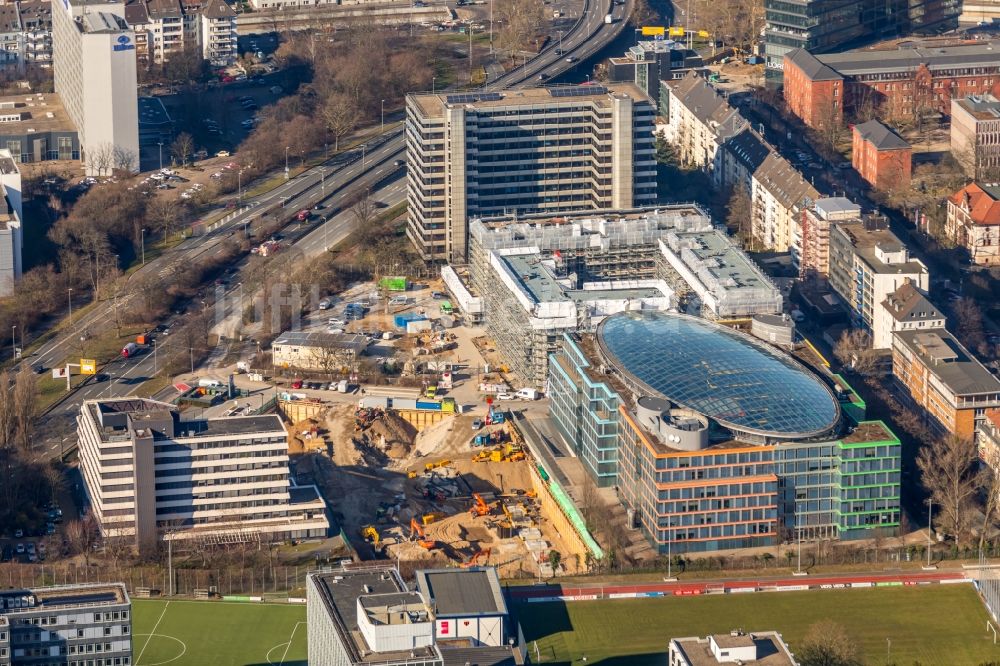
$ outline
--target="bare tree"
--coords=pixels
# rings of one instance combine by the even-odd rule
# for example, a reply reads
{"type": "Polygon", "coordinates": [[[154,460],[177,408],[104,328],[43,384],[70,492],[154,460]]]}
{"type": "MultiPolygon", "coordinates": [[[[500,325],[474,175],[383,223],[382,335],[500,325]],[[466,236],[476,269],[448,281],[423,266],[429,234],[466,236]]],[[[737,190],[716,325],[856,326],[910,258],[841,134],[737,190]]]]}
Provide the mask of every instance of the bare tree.
{"type": "Polygon", "coordinates": [[[114,170],[130,174],[137,167],[137,154],[133,151],[127,148],[121,146],[115,145],[112,150],[112,162],[114,170]]]}
{"type": "Polygon", "coordinates": [[[979,306],[973,299],[966,297],[955,302],[953,309],[956,335],[965,346],[970,349],[976,349],[984,342],[983,319],[982,311],[979,306]]]}
{"type": "Polygon", "coordinates": [[[191,134],[184,132],[180,132],[170,146],[170,153],[172,158],[181,165],[186,165],[193,154],[194,150],[194,140],[191,134]]]}
{"type": "Polygon", "coordinates": [[[726,223],[731,232],[735,234],[744,246],[753,249],[755,240],[752,236],[752,202],[746,188],[739,184],[733,188],[732,193],[727,202],[727,210],[726,223]]]}
{"type": "Polygon", "coordinates": [[[359,117],[357,103],[348,95],[340,93],[333,93],[327,100],[321,110],[321,116],[326,127],[334,137],[335,143],[335,150],[339,150],[339,140],[351,132],[357,125],[359,117]]]}
{"type": "Polygon", "coordinates": [[[978,468],[978,453],[974,438],[949,435],[935,440],[921,448],[917,458],[917,464],[922,474],[922,484],[930,494],[930,499],[939,509],[936,514],[938,523],[944,532],[954,537],[959,544],[968,532],[970,524],[970,509],[978,493],[987,482],[987,478],[978,468]]]}
{"type": "Polygon", "coordinates": [[[20,450],[26,451],[30,449],[34,432],[36,400],[35,374],[27,364],[23,364],[15,379],[13,401],[13,410],[15,421],[15,439],[20,450]]]}
{"type": "Polygon", "coordinates": [[[377,210],[375,203],[370,194],[370,190],[366,190],[355,198],[351,203],[351,210],[356,220],[358,229],[365,230],[376,216],[377,210]]]}
{"type": "Polygon", "coordinates": [[[99,175],[105,175],[111,168],[114,162],[114,147],[109,142],[92,147],[88,152],[88,163],[91,169],[99,175]]]}
{"type": "Polygon", "coordinates": [[[848,635],[843,626],[831,620],[821,620],[811,626],[796,656],[799,664],[803,666],[861,666],[863,662],[858,653],[856,641],[848,635]]]}
{"type": "Polygon", "coordinates": [[[68,523],[65,528],[65,535],[69,546],[75,553],[83,555],[87,567],[89,568],[91,555],[95,546],[100,542],[100,532],[99,525],[91,512],[82,518],[68,523]]]}
{"type": "Polygon", "coordinates": [[[542,0],[509,0],[496,5],[496,15],[501,27],[498,33],[498,40],[501,49],[509,51],[512,57],[516,56],[517,51],[527,49],[531,40],[542,28],[545,22],[544,13],[544,5],[542,0]]]}
{"type": "Polygon", "coordinates": [[[834,347],[834,355],[843,365],[851,368],[860,374],[866,376],[873,375],[877,364],[877,354],[872,347],[872,340],[870,335],[862,329],[852,329],[844,331],[834,347]]]}

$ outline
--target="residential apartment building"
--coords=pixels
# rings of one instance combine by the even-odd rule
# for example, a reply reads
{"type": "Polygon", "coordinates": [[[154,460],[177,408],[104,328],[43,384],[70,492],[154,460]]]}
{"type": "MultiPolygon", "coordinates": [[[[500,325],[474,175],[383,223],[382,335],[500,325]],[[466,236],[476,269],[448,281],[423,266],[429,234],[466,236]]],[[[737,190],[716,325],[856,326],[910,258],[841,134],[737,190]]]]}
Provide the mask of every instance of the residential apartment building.
{"type": "Polygon", "coordinates": [[[307,574],[306,586],[309,663],[348,666],[375,664],[382,666],[458,666],[465,664],[504,666],[526,663],[525,650],[511,621],[497,573],[492,567],[417,570],[414,588],[410,589],[393,566],[377,565],[357,569],[345,568],[307,574]]]}
{"type": "Polygon", "coordinates": [[[924,413],[927,424],[940,434],[948,433],[963,437],[973,437],[985,420],[988,411],[1000,407],[1000,381],[965,349],[957,339],[946,330],[942,328],[933,330],[903,330],[892,333],[892,351],[893,375],[901,390],[924,413]]]}
{"type": "Polygon", "coordinates": [[[737,187],[748,194],[752,193],[752,178],[768,157],[777,151],[755,130],[748,126],[722,143],[720,153],[720,168],[713,171],[716,178],[715,187],[722,192],[734,191],[737,187]]]}
{"type": "Polygon", "coordinates": [[[30,0],[17,2],[21,21],[23,44],[23,53],[22,57],[25,64],[35,64],[45,67],[50,67],[52,63],[52,4],[50,0],[30,0]]]}
{"type": "Polygon", "coordinates": [[[883,219],[840,221],[831,227],[830,240],[829,283],[849,307],[854,324],[871,332],[873,347],[877,349],[889,349],[892,345],[892,329],[883,326],[884,321],[877,315],[881,305],[889,295],[909,281],[925,292],[929,287],[929,276],[927,268],[922,262],[910,255],[907,248],[888,228],[888,222],[883,219]]]}
{"type": "Polygon", "coordinates": [[[995,182],[1000,179],[1000,101],[990,93],[979,95],[973,95],[951,100],[950,145],[951,153],[962,165],[967,175],[977,180],[988,182],[995,182]]]}
{"type": "Polygon", "coordinates": [[[55,91],[60,94],[65,109],[78,131],[83,159],[88,173],[94,174],[109,171],[108,165],[137,172],[139,161],[135,37],[124,18],[124,4],[119,2],[100,2],[93,0],[67,0],[53,6],[53,59],[55,91]]]}
{"type": "Polygon", "coordinates": [[[72,585],[32,588],[9,588],[0,590],[0,664],[14,666],[36,666],[52,664],[118,666],[130,666],[133,661],[131,603],[124,584],[77,584],[72,585]]]}
{"type": "Polygon", "coordinates": [[[820,194],[793,165],[775,151],[771,151],[751,177],[751,199],[752,205],[751,234],[755,247],[782,252],[793,251],[793,262],[798,263],[796,238],[801,236],[802,213],[820,198],[820,194]]]}
{"type": "Polygon", "coordinates": [[[965,249],[969,259],[973,264],[990,266],[1000,264],[1000,185],[974,182],[967,185],[948,198],[945,231],[948,238],[957,246],[965,249]]]}
{"type": "Polygon", "coordinates": [[[294,486],[289,479],[287,431],[277,415],[186,419],[170,404],[137,398],[84,401],[77,419],[80,465],[90,505],[105,538],[126,539],[145,552],[161,540],[185,539],[209,542],[265,541],[325,537],[329,529],[325,504],[315,486],[294,486]]]}
{"type": "Polygon", "coordinates": [[[0,67],[20,66],[23,62],[24,38],[19,9],[16,2],[0,5],[0,67]]]}
{"type": "Polygon", "coordinates": [[[667,39],[663,40],[642,40],[631,46],[623,57],[613,57],[608,59],[608,68],[609,80],[613,82],[633,82],[639,87],[653,100],[660,100],[662,82],[684,79],[690,72],[706,72],[702,57],[695,51],[678,42],[667,39]]]}
{"type": "Polygon", "coordinates": [[[855,125],[852,131],[852,165],[862,178],[876,189],[884,191],[892,191],[901,190],[909,187],[912,171],[912,147],[888,127],[875,119],[855,125]]]}
{"type": "Polygon", "coordinates": [[[894,533],[899,524],[900,442],[882,421],[864,421],[864,404],[841,378],[818,376],[778,349],[740,332],[697,318],[665,313],[623,313],[606,319],[594,335],[564,336],[563,347],[550,359],[550,417],[598,486],[614,487],[629,516],[629,528],[640,529],[659,553],[709,552],[724,549],[767,546],[794,539],[854,539],[894,533]]]}
{"type": "Polygon", "coordinates": [[[828,122],[842,123],[859,109],[874,112],[884,119],[910,119],[915,112],[950,114],[952,99],[997,92],[1000,87],[1000,43],[982,42],[974,45],[950,46],[907,46],[892,50],[868,50],[818,55],[799,49],[786,54],[784,68],[784,96],[790,110],[810,127],[822,127],[828,122]]]}
{"type": "Polygon", "coordinates": [[[899,331],[944,329],[946,325],[946,315],[929,300],[926,294],[914,282],[907,280],[897,289],[888,295],[876,311],[875,330],[889,331],[890,343],[889,348],[891,348],[891,333],[899,331]]]}
{"type": "Polygon", "coordinates": [[[791,0],[764,0],[764,10],[766,22],[764,35],[766,62],[769,77],[780,78],[787,53],[797,49],[819,54],[838,50],[845,46],[875,41],[881,37],[943,31],[957,27],[962,8],[961,0],[914,0],[906,4],[879,4],[870,0],[791,0]]]}
{"type": "Polygon", "coordinates": [[[653,129],[655,116],[653,104],[635,84],[527,89],[491,93],[407,95],[406,107],[408,237],[424,260],[466,263],[468,252],[468,220],[480,216],[603,209],[625,210],[652,204],[656,198],[656,173],[653,129]]]}
{"type": "Polygon", "coordinates": [[[703,77],[691,73],[681,80],[669,86],[668,108],[669,116],[664,131],[666,140],[674,146],[682,165],[700,169],[708,173],[717,186],[721,185],[723,177],[721,147],[728,140],[748,128],[749,124],[703,77]]]}
{"type": "Polygon", "coordinates": [[[225,0],[195,0],[189,3],[178,0],[131,0],[126,7],[126,18],[136,33],[136,55],[140,63],[146,66],[165,63],[174,55],[197,48],[205,60],[218,67],[232,65],[238,56],[236,38],[236,10],[225,0]]]}
{"type": "Polygon", "coordinates": [[[812,206],[804,209],[800,226],[793,230],[793,238],[792,259],[796,261],[801,275],[811,274],[827,278],[830,270],[830,229],[835,222],[861,219],[861,207],[844,197],[824,197],[815,201],[812,206]]]}

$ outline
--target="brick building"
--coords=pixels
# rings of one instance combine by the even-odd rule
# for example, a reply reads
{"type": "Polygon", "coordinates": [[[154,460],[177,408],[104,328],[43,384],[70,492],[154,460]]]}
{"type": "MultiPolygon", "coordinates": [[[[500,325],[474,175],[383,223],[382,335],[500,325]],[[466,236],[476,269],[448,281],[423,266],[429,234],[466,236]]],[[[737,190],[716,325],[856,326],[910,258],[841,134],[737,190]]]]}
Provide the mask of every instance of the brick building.
{"type": "Polygon", "coordinates": [[[909,186],[912,170],[912,147],[888,127],[877,120],[871,120],[854,126],[852,134],[852,165],[862,178],[878,190],[893,190],[909,186]]]}
{"type": "Polygon", "coordinates": [[[980,42],[973,45],[928,48],[910,47],[893,50],[870,50],[818,55],[797,48],[784,56],[784,96],[789,108],[808,126],[818,128],[833,120],[843,122],[845,113],[849,116],[859,112],[869,116],[873,112],[884,118],[909,118],[918,110],[950,113],[952,99],[969,95],[1000,92],[1000,42],[980,42]]]}
{"type": "Polygon", "coordinates": [[[985,184],[971,183],[948,198],[945,232],[949,239],[958,246],[965,248],[972,263],[979,265],[1000,265],[1000,186],[985,184]]]}

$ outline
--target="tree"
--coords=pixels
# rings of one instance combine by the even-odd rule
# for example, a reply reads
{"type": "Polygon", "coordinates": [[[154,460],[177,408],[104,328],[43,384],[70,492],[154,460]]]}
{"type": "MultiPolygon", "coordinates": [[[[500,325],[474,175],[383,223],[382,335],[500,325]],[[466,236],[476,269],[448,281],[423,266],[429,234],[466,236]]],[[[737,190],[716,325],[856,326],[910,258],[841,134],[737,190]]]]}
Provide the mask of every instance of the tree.
{"type": "Polygon", "coordinates": [[[497,40],[502,50],[508,50],[513,60],[518,50],[528,49],[531,40],[545,24],[544,5],[542,0],[509,0],[496,5],[496,15],[497,21],[501,26],[497,34],[497,40]]]}
{"type": "Polygon", "coordinates": [[[15,422],[14,438],[19,449],[26,452],[30,450],[34,431],[34,427],[36,403],[36,388],[35,374],[27,364],[23,364],[16,376],[13,393],[13,414],[15,422]]]}
{"type": "Polygon", "coordinates": [[[861,329],[852,329],[844,331],[834,347],[834,355],[843,365],[851,368],[863,376],[868,376],[873,374],[876,368],[878,355],[872,347],[871,336],[865,331],[861,329]]]}
{"type": "Polygon", "coordinates": [[[957,300],[953,307],[956,334],[960,341],[969,349],[975,349],[983,343],[984,339],[982,311],[973,299],[967,297],[957,300]]]}
{"type": "Polygon", "coordinates": [[[800,666],[861,666],[862,662],[859,656],[854,642],[847,633],[843,626],[830,620],[821,620],[811,626],[796,656],[800,666]]]}
{"type": "Polygon", "coordinates": [[[744,246],[753,249],[754,239],[752,233],[752,202],[746,188],[738,184],[733,190],[727,204],[726,224],[730,231],[736,235],[744,246]]]}
{"type": "Polygon", "coordinates": [[[92,172],[96,172],[99,175],[105,175],[107,171],[111,168],[114,162],[114,146],[109,143],[105,143],[91,148],[87,153],[87,161],[92,172]]]}
{"type": "Polygon", "coordinates": [[[356,220],[358,230],[366,230],[375,217],[377,211],[375,203],[370,194],[370,190],[366,190],[357,196],[351,203],[351,210],[356,220]]]}
{"type": "Polygon", "coordinates": [[[548,562],[551,567],[553,571],[553,576],[557,573],[561,560],[561,554],[556,550],[552,549],[548,554],[547,558],[548,562]]]}
{"type": "Polygon", "coordinates": [[[82,518],[71,522],[66,525],[65,536],[68,544],[72,551],[83,556],[87,567],[89,568],[91,554],[100,540],[100,531],[99,526],[92,513],[88,513],[82,518]]]}
{"type": "Polygon", "coordinates": [[[113,170],[122,172],[126,175],[131,175],[132,171],[137,167],[137,154],[131,150],[121,146],[115,145],[112,150],[112,158],[113,170]]]}
{"type": "Polygon", "coordinates": [[[974,438],[948,435],[922,447],[916,461],[922,476],[922,484],[929,493],[930,499],[938,509],[934,514],[943,532],[954,537],[959,545],[969,530],[973,503],[978,493],[988,482],[988,472],[978,470],[978,451],[974,438]]]}
{"type": "Polygon", "coordinates": [[[180,132],[170,146],[170,154],[175,161],[182,165],[186,165],[194,151],[194,140],[191,134],[184,132],[180,132]]]}
{"type": "Polygon", "coordinates": [[[321,111],[323,122],[334,138],[335,144],[335,150],[339,150],[339,140],[351,132],[357,125],[359,117],[356,101],[346,94],[335,93],[328,98],[321,111]]]}

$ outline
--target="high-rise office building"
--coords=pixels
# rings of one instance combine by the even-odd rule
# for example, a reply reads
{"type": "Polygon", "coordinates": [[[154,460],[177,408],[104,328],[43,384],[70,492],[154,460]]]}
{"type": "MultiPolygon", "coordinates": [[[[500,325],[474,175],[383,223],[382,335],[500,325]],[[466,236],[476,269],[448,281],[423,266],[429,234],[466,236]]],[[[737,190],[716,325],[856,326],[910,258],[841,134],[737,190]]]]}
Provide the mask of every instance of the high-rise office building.
{"type": "Polygon", "coordinates": [[[148,549],[161,539],[192,539],[210,542],[263,541],[324,537],[330,529],[324,502],[315,486],[295,486],[290,484],[287,433],[279,416],[267,415],[186,420],[170,404],[137,398],[84,401],[78,420],[80,465],[90,503],[105,537],[133,540],[140,549],[148,549]]]}
{"type": "Polygon", "coordinates": [[[468,219],[493,215],[602,209],[624,210],[656,203],[656,177],[654,139],[655,107],[642,90],[630,82],[605,86],[592,85],[467,94],[434,94],[408,95],[406,127],[409,213],[408,236],[424,260],[466,263],[468,249],[468,219]]]}
{"type": "Polygon", "coordinates": [[[888,36],[941,31],[957,27],[962,8],[962,0],[912,0],[908,2],[868,0],[765,0],[765,51],[768,74],[780,77],[785,54],[798,48],[817,53],[831,52],[847,46],[858,45],[888,36]]]}
{"type": "Polygon", "coordinates": [[[138,115],[135,38],[124,17],[125,3],[103,0],[63,0],[54,4],[53,17],[53,57],[55,90],[60,94],[66,111],[79,132],[82,156],[89,174],[107,174],[116,169],[137,171],[139,166],[138,115]]]}

